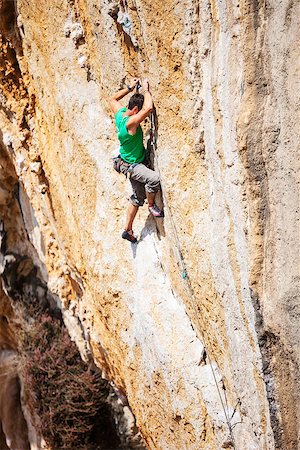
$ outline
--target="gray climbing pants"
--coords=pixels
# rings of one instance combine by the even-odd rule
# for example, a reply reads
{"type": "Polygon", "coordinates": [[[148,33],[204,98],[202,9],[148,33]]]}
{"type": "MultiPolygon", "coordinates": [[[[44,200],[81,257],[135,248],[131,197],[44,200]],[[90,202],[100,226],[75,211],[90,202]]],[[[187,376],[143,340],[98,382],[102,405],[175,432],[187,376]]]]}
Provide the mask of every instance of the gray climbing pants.
{"type": "Polygon", "coordinates": [[[158,173],[146,167],[144,164],[140,163],[135,166],[132,171],[130,175],[130,180],[132,187],[133,193],[130,199],[131,203],[136,206],[143,206],[144,202],[146,198],[146,191],[149,193],[154,193],[160,190],[160,179],[158,173]]]}

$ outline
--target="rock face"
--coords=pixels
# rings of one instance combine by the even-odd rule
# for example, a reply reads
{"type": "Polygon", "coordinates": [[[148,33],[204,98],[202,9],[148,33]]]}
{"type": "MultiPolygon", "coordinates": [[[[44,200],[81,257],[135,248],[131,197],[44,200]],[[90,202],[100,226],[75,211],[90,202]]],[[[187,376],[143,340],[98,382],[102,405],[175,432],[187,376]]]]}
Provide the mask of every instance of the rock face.
{"type": "Polygon", "coordinates": [[[17,343],[14,337],[15,333],[12,324],[14,316],[12,309],[4,293],[1,288],[0,293],[1,302],[0,307],[0,375],[1,382],[0,393],[0,417],[1,421],[0,434],[0,449],[4,450],[12,448],[29,450],[29,444],[28,431],[21,404],[21,395],[20,382],[18,372],[17,343]]]}
{"type": "Polygon", "coordinates": [[[127,399],[149,449],[298,449],[299,445],[299,228],[299,185],[297,180],[299,135],[299,60],[298,55],[300,4],[296,1],[210,1],[156,2],[93,0],[16,0],[0,0],[0,77],[1,89],[0,122],[1,166],[0,204],[10,250],[26,255],[29,241],[35,249],[31,256],[45,282],[62,307],[65,322],[83,357],[90,353],[104,374],[127,399]],[[157,111],[158,146],[154,162],[161,175],[166,216],[163,226],[149,217],[146,208],[140,209],[134,230],[141,236],[137,245],[120,240],[130,183],[112,171],[111,157],[118,151],[113,120],[106,99],[125,82],[125,76],[148,76],[157,111]],[[6,192],[10,177],[8,159],[13,163],[19,179],[15,193],[20,208],[12,211],[6,192]],[[25,225],[26,235],[17,234],[25,225]]]}

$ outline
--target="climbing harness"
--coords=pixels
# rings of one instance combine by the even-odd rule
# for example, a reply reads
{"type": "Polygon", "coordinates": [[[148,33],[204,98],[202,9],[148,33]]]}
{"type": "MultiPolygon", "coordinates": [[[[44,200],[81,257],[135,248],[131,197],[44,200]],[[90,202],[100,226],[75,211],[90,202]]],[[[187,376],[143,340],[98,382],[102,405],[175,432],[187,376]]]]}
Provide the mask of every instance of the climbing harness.
{"type": "Polygon", "coordinates": [[[127,179],[127,175],[131,173],[136,165],[138,164],[136,163],[131,163],[133,164],[128,163],[121,158],[120,153],[117,157],[113,157],[113,168],[119,173],[123,173],[126,177],[127,179]]]}
{"type": "Polygon", "coordinates": [[[234,426],[231,422],[237,410],[237,408],[240,404],[240,399],[238,399],[231,417],[229,419],[226,390],[223,382],[223,387],[226,406],[222,397],[220,389],[209,353],[207,351],[206,340],[201,325],[198,313],[194,291],[188,273],[186,265],[181,249],[179,238],[169,204],[165,195],[162,183],[162,179],[158,164],[157,143],[157,116],[155,107],[153,107],[153,111],[150,115],[150,130],[149,143],[157,162],[156,167],[159,175],[162,188],[163,201],[173,231],[173,235],[175,239],[175,244],[178,254],[178,258],[181,268],[181,275],[187,287],[187,290],[191,299],[195,316],[200,334],[203,342],[209,364],[217,390],[228,428],[234,450],[237,450],[233,434],[233,430],[234,426]]]}

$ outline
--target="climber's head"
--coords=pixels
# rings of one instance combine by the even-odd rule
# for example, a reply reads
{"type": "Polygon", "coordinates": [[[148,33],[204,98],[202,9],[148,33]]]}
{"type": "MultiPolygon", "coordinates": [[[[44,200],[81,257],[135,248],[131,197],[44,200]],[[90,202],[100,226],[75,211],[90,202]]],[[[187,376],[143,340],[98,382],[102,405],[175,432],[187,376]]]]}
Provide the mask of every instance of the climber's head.
{"type": "Polygon", "coordinates": [[[144,95],[139,93],[135,93],[130,99],[128,105],[128,111],[129,109],[132,114],[135,114],[141,110],[143,106],[144,100],[144,95]]]}

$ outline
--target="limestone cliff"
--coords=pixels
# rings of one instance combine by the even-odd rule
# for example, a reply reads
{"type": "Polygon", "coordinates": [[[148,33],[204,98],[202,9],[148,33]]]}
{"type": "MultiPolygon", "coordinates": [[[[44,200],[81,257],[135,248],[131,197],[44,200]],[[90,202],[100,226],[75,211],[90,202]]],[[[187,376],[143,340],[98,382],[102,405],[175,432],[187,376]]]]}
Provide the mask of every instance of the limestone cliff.
{"type": "Polygon", "coordinates": [[[0,127],[1,167],[0,204],[8,251],[31,258],[40,278],[63,311],[63,319],[85,360],[90,354],[105,378],[112,382],[122,397],[126,396],[148,449],[271,449],[292,450],[300,448],[299,425],[299,186],[297,177],[299,137],[299,57],[298,53],[300,5],[296,0],[266,0],[256,1],[192,0],[156,2],[133,0],[114,1],[106,0],[0,0],[0,127]],[[158,146],[154,162],[161,175],[166,216],[163,226],[149,217],[146,208],[140,209],[135,229],[140,238],[136,246],[120,239],[129,189],[125,179],[113,172],[111,158],[118,152],[114,124],[106,102],[110,94],[133,76],[148,76],[157,111],[158,146]],[[7,194],[14,170],[19,180],[13,196],[7,194]]]}

